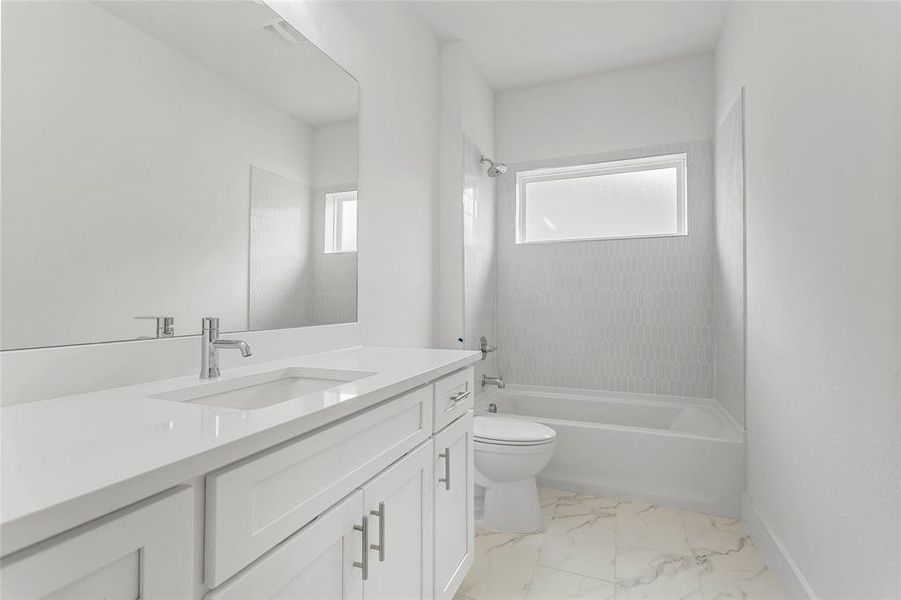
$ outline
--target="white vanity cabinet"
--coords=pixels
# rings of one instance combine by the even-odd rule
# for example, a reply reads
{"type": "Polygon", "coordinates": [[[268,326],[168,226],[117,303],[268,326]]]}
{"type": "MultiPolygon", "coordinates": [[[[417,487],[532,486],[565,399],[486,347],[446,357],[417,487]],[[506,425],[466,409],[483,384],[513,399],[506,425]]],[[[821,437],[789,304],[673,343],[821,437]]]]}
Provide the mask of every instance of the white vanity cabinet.
{"type": "Polygon", "coordinates": [[[349,419],[207,475],[206,480],[205,583],[212,587],[220,584],[285,539],[430,436],[432,399],[431,386],[426,386],[405,394],[349,419]]]}
{"type": "Polygon", "coordinates": [[[0,580],[0,595],[5,600],[96,598],[140,598],[150,600],[167,600],[192,597],[194,588],[194,491],[188,487],[178,487],[7,557],[3,559],[0,580]]]}
{"type": "Polygon", "coordinates": [[[466,368],[432,381],[396,390],[397,395],[294,438],[211,471],[193,474],[189,485],[181,485],[2,558],[2,599],[139,598],[169,600],[251,600],[276,598],[287,600],[450,600],[473,561],[473,368],[466,368]]]}
{"type": "Polygon", "coordinates": [[[270,599],[291,600],[349,600],[360,598],[371,600],[407,600],[431,598],[432,514],[431,503],[432,443],[428,441],[365,484],[233,578],[207,595],[207,600],[255,600],[270,599]]]}
{"type": "Polygon", "coordinates": [[[434,485],[434,600],[451,599],[474,561],[474,489],[474,460],[473,413],[468,412],[434,436],[434,448],[435,480],[434,485]]]}

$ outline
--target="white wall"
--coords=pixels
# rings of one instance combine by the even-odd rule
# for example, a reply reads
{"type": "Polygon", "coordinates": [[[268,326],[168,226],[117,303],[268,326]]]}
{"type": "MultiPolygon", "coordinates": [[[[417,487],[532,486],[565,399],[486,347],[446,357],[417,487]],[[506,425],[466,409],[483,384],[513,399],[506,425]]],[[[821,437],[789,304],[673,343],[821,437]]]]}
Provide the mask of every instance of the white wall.
{"type": "Polygon", "coordinates": [[[495,93],[466,51],[462,51],[461,63],[462,127],[464,134],[473,142],[480,152],[493,158],[495,153],[495,93]]]}
{"type": "Polygon", "coordinates": [[[461,42],[449,42],[441,46],[440,156],[439,219],[436,225],[437,255],[436,270],[439,274],[436,302],[438,318],[435,324],[435,344],[446,348],[463,347],[457,340],[464,337],[464,263],[463,230],[464,226],[463,207],[465,138],[472,140],[480,151],[490,155],[494,152],[494,92],[481,75],[461,42]]]}
{"type": "MultiPolygon", "coordinates": [[[[458,86],[462,101],[463,174],[460,188],[461,200],[458,206],[462,213],[463,273],[461,285],[463,292],[463,348],[470,350],[480,349],[479,338],[485,335],[490,345],[497,345],[496,310],[496,181],[486,175],[486,166],[480,163],[481,155],[495,158],[495,93],[464,48],[460,47],[459,78],[458,86]]],[[[483,374],[497,376],[496,354],[490,354],[485,360],[475,364],[476,380],[480,380],[483,374]]]]}
{"type": "Polygon", "coordinates": [[[219,315],[224,330],[247,330],[248,228],[250,164],[310,185],[311,129],[216,73],[89,2],[3,3],[3,244],[2,348],[14,348],[83,343],[154,335],[154,321],[134,321],[134,316],[161,314],[175,317],[176,334],[198,333],[203,315],[219,315]]]}
{"type": "Polygon", "coordinates": [[[569,156],[596,154],[670,143],[676,143],[713,138],[713,56],[702,55],[633,68],[626,69],[558,82],[500,92],[496,96],[496,134],[498,160],[511,163],[569,156]]]}
{"type": "MultiPolygon", "coordinates": [[[[463,282],[464,300],[464,348],[468,350],[480,350],[480,337],[485,336],[490,346],[497,346],[497,235],[496,226],[497,204],[496,200],[497,190],[495,179],[488,177],[484,165],[480,163],[481,151],[473,141],[466,137],[464,152],[464,172],[462,193],[464,272],[463,282]]],[[[497,376],[497,353],[490,353],[484,360],[474,364],[476,380],[480,382],[482,375],[497,376]]]]}
{"type": "Polygon", "coordinates": [[[359,145],[358,120],[342,122],[315,126],[312,131],[312,184],[316,187],[325,187],[345,185],[355,185],[357,180],[358,151],[359,145]]]}
{"type": "MultiPolygon", "coordinates": [[[[389,345],[430,346],[433,332],[433,243],[438,137],[438,46],[432,34],[407,7],[385,4],[272,2],[275,9],[359,80],[361,88],[359,190],[366,203],[361,203],[359,242],[359,325],[344,325],[242,334],[254,347],[254,362],[361,343],[389,345]]],[[[194,372],[199,366],[197,338],[186,339],[108,344],[95,346],[2,353],[1,358],[3,403],[33,400],[194,372]],[[41,375],[48,372],[56,374],[52,379],[41,375]]],[[[225,369],[241,360],[227,353],[223,358],[225,369]]]]}
{"type": "MultiPolygon", "coordinates": [[[[901,416],[899,412],[899,161],[899,3],[834,2],[736,3],[727,21],[716,52],[718,118],[722,119],[742,85],[746,90],[748,496],[797,568],[781,570],[787,592],[827,598],[899,598],[899,482],[901,478],[901,416]]],[[[788,564],[770,555],[770,564],[788,564]]]]}

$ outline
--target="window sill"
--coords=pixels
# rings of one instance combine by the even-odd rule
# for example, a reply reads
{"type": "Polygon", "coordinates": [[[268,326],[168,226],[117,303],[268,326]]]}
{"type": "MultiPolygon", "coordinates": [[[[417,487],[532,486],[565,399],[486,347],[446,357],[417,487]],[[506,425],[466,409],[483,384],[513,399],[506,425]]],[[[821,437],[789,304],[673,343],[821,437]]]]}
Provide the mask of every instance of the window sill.
{"type": "Polygon", "coordinates": [[[642,240],[664,238],[671,238],[688,237],[690,233],[674,233],[670,234],[634,235],[627,236],[571,238],[555,240],[516,241],[514,245],[540,245],[579,242],[594,242],[613,241],[636,240],[642,240]]]}

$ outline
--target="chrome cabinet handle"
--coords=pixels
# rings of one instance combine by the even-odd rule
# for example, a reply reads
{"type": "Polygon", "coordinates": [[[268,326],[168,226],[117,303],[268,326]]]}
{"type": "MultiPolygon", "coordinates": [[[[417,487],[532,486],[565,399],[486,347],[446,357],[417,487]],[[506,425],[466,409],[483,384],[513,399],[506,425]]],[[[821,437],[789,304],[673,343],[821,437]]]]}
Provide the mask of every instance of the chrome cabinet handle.
{"type": "Polygon", "coordinates": [[[370,514],[379,518],[379,544],[370,544],[370,549],[378,551],[379,561],[384,563],[385,559],[385,545],[386,517],[385,502],[379,502],[379,507],[378,511],[370,511],[370,514]]]}
{"type": "Polygon", "coordinates": [[[444,453],[439,453],[439,458],[443,458],[445,461],[445,478],[439,478],[439,483],[445,483],[445,490],[450,490],[451,482],[451,459],[450,448],[446,446],[444,453]]]}
{"type": "Polygon", "coordinates": [[[369,527],[368,516],[362,516],[362,525],[354,525],[354,530],[362,532],[362,552],[361,561],[354,561],[353,566],[362,570],[362,580],[364,581],[368,580],[369,570],[369,527]]]}
{"type": "Polygon", "coordinates": [[[471,394],[471,390],[466,390],[455,395],[449,398],[451,405],[455,405],[464,400],[468,398],[471,394]]]}

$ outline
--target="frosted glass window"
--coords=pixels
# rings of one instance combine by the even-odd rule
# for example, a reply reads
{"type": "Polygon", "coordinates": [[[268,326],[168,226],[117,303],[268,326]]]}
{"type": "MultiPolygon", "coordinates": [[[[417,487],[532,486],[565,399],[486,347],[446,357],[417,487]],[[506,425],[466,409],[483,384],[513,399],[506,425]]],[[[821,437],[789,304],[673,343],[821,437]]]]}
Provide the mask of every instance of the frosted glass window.
{"type": "Polygon", "coordinates": [[[527,243],[575,240],[673,236],[686,234],[686,154],[677,154],[551,169],[525,171],[517,173],[517,220],[516,243],[527,243]]]}
{"type": "Polygon", "coordinates": [[[347,191],[347,192],[326,193],[325,218],[325,244],[324,253],[357,252],[357,191],[347,191]]]}

